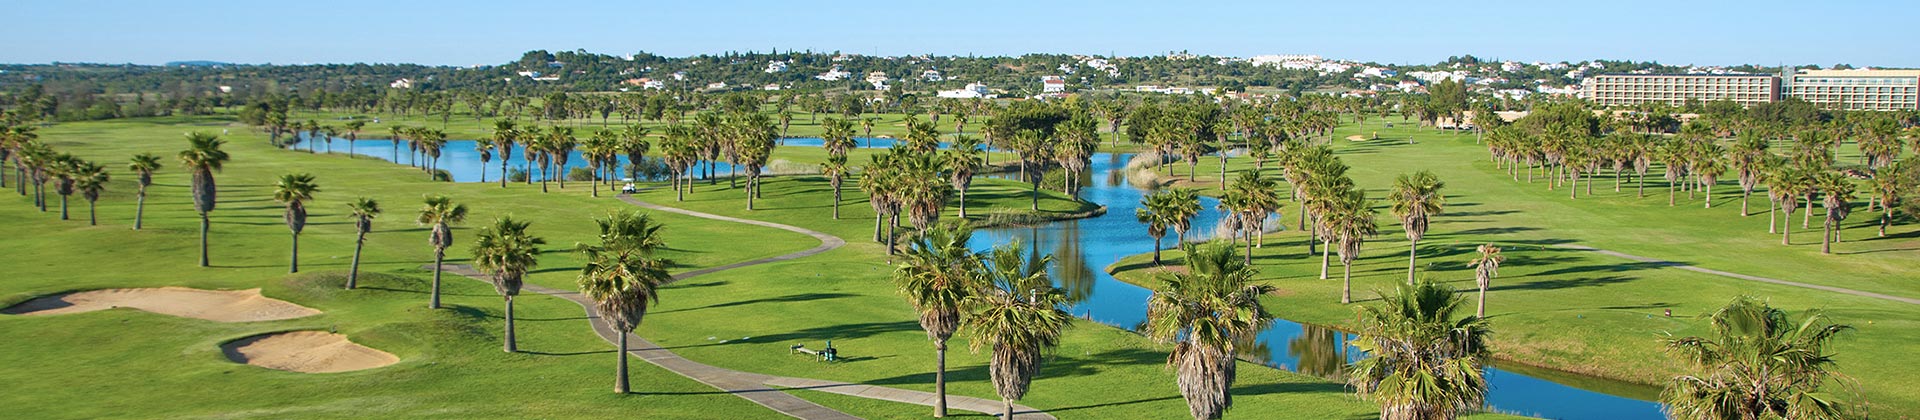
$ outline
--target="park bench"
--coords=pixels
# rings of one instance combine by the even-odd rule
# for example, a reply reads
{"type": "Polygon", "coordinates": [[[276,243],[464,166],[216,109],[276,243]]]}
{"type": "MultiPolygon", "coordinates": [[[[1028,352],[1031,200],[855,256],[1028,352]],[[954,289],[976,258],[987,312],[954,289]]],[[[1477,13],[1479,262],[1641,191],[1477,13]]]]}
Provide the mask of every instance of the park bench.
{"type": "Polygon", "coordinates": [[[804,344],[795,344],[790,347],[790,353],[795,354],[806,354],[817,357],[822,361],[829,362],[838,361],[837,353],[837,349],[831,346],[831,341],[828,341],[825,348],[818,350],[810,349],[806,348],[804,344]]]}

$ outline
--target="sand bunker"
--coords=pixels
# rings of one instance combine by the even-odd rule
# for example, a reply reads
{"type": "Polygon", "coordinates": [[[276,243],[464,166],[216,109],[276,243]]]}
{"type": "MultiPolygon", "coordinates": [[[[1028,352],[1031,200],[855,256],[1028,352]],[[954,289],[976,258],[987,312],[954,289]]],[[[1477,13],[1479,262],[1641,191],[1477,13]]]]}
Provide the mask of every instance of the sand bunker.
{"type": "Polygon", "coordinates": [[[253,336],[223,344],[222,349],[227,358],[236,362],[273,369],[307,373],[322,373],[343,372],[376,368],[397,363],[399,359],[394,355],[350,342],[345,336],[322,331],[294,331],[253,336]]]}
{"type": "Polygon", "coordinates": [[[1351,135],[1345,138],[1350,141],[1363,141],[1368,139],[1360,135],[1351,135]]]}
{"type": "Polygon", "coordinates": [[[260,289],[233,291],[222,291],[172,287],[159,288],[109,289],[70,293],[37,298],[1,311],[8,314],[23,315],[49,315],[88,312],[123,307],[133,308],[155,313],[223,322],[247,322],[281,320],[317,315],[320,311],[284,301],[261,296],[260,289]]]}

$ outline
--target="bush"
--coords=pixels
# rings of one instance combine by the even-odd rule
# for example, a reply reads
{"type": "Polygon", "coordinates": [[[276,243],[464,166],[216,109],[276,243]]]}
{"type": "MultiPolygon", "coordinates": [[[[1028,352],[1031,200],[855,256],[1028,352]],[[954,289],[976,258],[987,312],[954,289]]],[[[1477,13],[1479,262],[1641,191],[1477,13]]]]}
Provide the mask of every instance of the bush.
{"type": "Polygon", "coordinates": [[[511,169],[507,178],[509,182],[519,182],[521,183],[528,182],[529,176],[527,172],[519,169],[511,169]]]}
{"type": "Polygon", "coordinates": [[[566,176],[566,180],[573,181],[584,182],[593,180],[594,176],[593,170],[585,167],[574,167],[569,170],[566,176]]]}
{"type": "Polygon", "coordinates": [[[450,172],[444,169],[434,170],[433,179],[434,181],[447,182],[451,182],[453,178],[450,172]]]}
{"type": "Polygon", "coordinates": [[[642,180],[653,181],[666,179],[669,175],[667,166],[662,159],[652,157],[645,157],[637,164],[629,164],[626,168],[626,176],[638,180],[642,180]]]}

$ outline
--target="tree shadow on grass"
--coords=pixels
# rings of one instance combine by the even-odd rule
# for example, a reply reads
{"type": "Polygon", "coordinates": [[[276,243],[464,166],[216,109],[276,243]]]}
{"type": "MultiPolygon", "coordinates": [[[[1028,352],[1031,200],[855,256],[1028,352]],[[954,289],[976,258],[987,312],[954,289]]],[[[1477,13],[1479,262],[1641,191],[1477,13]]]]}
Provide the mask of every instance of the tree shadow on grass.
{"type": "Polygon", "coordinates": [[[1594,272],[1610,272],[1614,273],[1661,268],[1686,265],[1684,263],[1664,261],[1654,262],[1637,262],[1606,264],[1596,264],[1566,267],[1530,274],[1524,277],[1558,276],[1563,275],[1594,272]]]}
{"type": "Polygon", "coordinates": [[[1603,276],[1599,277],[1591,277],[1534,281],[1518,283],[1509,283],[1489,288],[1488,291],[1517,290],[1548,290],[1584,287],[1596,287],[1629,282],[1636,279],[1622,276],[1603,276]]]}
{"type": "MultiPolygon", "coordinates": [[[[742,344],[771,343],[791,343],[811,341],[842,340],[865,338],[887,333],[920,330],[917,321],[896,321],[894,322],[875,322],[833,325],[809,328],[791,332],[754,336],[748,340],[735,340],[724,343],[717,342],[689,345],[660,347],[667,350],[742,344]]],[[[859,354],[861,349],[850,348],[844,349],[846,353],[859,354]]]]}
{"type": "Polygon", "coordinates": [[[655,314],[659,314],[739,306],[751,305],[763,303],[798,302],[835,299],[859,296],[854,294],[842,293],[802,293],[776,297],[745,300],[722,303],[698,307],[677,309],[652,312],[655,314]]]}

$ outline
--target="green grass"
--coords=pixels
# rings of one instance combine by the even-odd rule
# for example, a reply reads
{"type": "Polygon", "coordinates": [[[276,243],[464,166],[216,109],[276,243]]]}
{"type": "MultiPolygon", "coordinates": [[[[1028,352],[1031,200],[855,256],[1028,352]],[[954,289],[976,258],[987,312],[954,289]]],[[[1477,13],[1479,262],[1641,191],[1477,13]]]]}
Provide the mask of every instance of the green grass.
{"type": "MultiPolygon", "coordinates": [[[[1905,390],[1920,377],[1913,354],[1920,351],[1920,306],[1809,289],[1736,280],[1553,246],[1578,244],[1731,272],[1919,298],[1913,267],[1920,263],[1920,226],[1896,225],[1885,239],[1873,237],[1877,217],[1859,208],[1845,224],[1845,242],[1834,245],[1834,255],[1820,254],[1818,228],[1802,230],[1796,213],[1794,246],[1781,246],[1779,235],[1766,233],[1766,213],[1740,217],[1738,190],[1729,179],[1718,185],[1711,209],[1679,192],[1678,206],[1668,207],[1658,168],[1652,173],[1647,198],[1636,198],[1631,181],[1617,194],[1605,172],[1589,196],[1570,201],[1564,188],[1548,191],[1543,177],[1528,185],[1495,168],[1471,134],[1442,133],[1399,122],[1387,129],[1375,118],[1364,128],[1348,125],[1335,131],[1335,150],[1352,169],[1349,173],[1374,199],[1384,197],[1394,175],[1429,169],[1445,181],[1448,204],[1420,244],[1420,268],[1425,275],[1467,289],[1475,288],[1469,262],[1478,243],[1498,243],[1508,258],[1488,297],[1498,356],[1515,362],[1656,385],[1678,372],[1678,364],[1661,349],[1663,334],[1708,335],[1700,316],[1743,294],[1768,298],[1774,306],[1796,311],[1816,309],[1857,328],[1833,348],[1841,371],[1857,380],[1876,415],[1912,416],[1920,413],[1920,397],[1905,390]],[[1348,135],[1378,131],[1383,140],[1345,141],[1348,135]]],[[[1338,303],[1341,269],[1335,254],[1329,280],[1318,280],[1320,255],[1308,255],[1304,235],[1290,230],[1298,225],[1297,203],[1288,202],[1282,212],[1288,232],[1269,234],[1254,258],[1263,278],[1282,290],[1267,301],[1286,319],[1342,327],[1353,319],[1351,307],[1338,303]]],[[[1398,221],[1381,201],[1378,236],[1370,238],[1354,267],[1354,295],[1362,304],[1406,278],[1408,243],[1398,221]]],[[[1144,254],[1115,264],[1123,280],[1152,285],[1144,254]]],[[[1217,181],[1217,160],[1202,159],[1197,183],[1211,189],[1217,181]]],[[[1229,162],[1230,171],[1251,168],[1251,163],[1242,157],[1229,162]]],[[[1851,145],[1840,155],[1843,162],[1854,161],[1851,145]]],[[[1756,197],[1754,209],[1765,210],[1765,199],[1756,197]]],[[[1184,163],[1175,165],[1177,175],[1187,174],[1184,163]]],[[[1177,265],[1179,252],[1166,255],[1177,265]]],[[[1269,175],[1279,175],[1270,162],[1269,175]]]]}
{"type": "MultiPolygon", "coordinates": [[[[500,298],[481,282],[448,275],[444,289],[446,310],[425,309],[427,272],[418,268],[432,259],[424,228],[410,221],[422,194],[447,194],[474,209],[467,223],[457,229],[448,262],[463,263],[474,228],[506,214],[532,221],[532,231],[550,242],[529,282],[569,290],[580,261],[568,249],[593,237],[592,217],[635,208],[606,197],[592,200],[580,183],[547,195],[529,187],[424,182],[415,170],[372,159],[282,151],[267,145],[265,137],[217,117],[123,120],[55,125],[41,130],[41,138],[59,149],[118,168],[130,155],[148,151],[170,157],[148,199],[146,231],[130,231],[133,185],[120,172],[101,204],[97,228],[35,211],[26,196],[0,197],[0,246],[7,281],[0,285],[0,306],[63,291],[118,287],[263,288],[266,295],[323,310],[320,316],[272,322],[225,324],[125,310],[42,317],[0,316],[10,339],[0,344],[1,382],[33,385],[0,398],[0,418],[175,417],[525,417],[780,418],[773,412],[636,360],[633,395],[610,394],[612,349],[588,329],[581,310],[568,301],[529,293],[518,301],[520,354],[500,353],[500,298]],[[334,329],[365,345],[398,355],[401,363],[377,369],[339,374],[297,374],[234,364],[221,357],[217,344],[250,335],[296,329],[334,329]],[[213,215],[213,268],[195,268],[197,219],[191,210],[186,175],[170,158],[182,146],[181,131],[231,129],[229,151],[235,158],[219,176],[222,201],[213,215]],[[315,172],[322,187],[302,241],[303,274],[287,276],[288,241],[279,205],[269,200],[269,179],[286,172],[315,172]],[[344,204],[359,195],[378,199],[387,207],[367,245],[362,290],[336,290],[353,246],[344,204]]],[[[761,211],[747,212],[737,189],[702,185],[681,204],[659,188],[642,195],[656,203],[804,226],[849,238],[849,247],[804,259],[722,272],[671,285],[640,333],[692,359],[732,369],[931,390],[932,351],[907,304],[893,290],[880,246],[871,242],[872,213],[850,182],[842,221],[830,220],[825,183],[814,176],[770,178],[761,211]],[[832,339],[851,361],[822,365],[787,355],[786,345],[832,339]]],[[[1171,418],[1185,415],[1161,346],[1122,330],[1081,322],[1072,330],[1023,403],[1069,418],[1171,418]]],[[[667,227],[668,256],[684,270],[788,253],[816,246],[812,239],[796,233],[654,212],[667,227]]],[[[1373,416],[1374,407],[1323,381],[1246,364],[1237,385],[1234,418],[1286,413],[1318,418],[1373,416]]],[[[950,367],[953,393],[991,399],[982,356],[967,353],[965,340],[956,340],[950,367]]],[[[969,197],[974,212],[1027,207],[1024,184],[983,178],[969,197]]],[[[1040,202],[1047,215],[1083,211],[1086,205],[1050,193],[1040,202]]],[[[887,405],[826,399],[827,405],[855,412],[896,411],[887,405]]]]}

